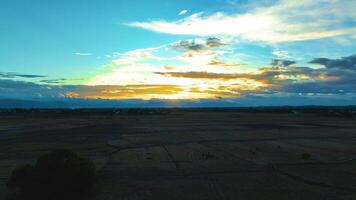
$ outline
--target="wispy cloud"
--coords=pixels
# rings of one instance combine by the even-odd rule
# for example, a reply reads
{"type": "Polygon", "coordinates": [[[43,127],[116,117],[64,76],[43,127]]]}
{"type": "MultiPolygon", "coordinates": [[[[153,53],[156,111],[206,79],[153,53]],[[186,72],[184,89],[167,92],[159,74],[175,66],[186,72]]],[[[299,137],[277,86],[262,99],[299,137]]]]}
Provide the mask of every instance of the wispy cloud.
{"type": "Polygon", "coordinates": [[[11,79],[16,78],[42,78],[47,77],[43,75],[29,74],[24,74],[13,72],[4,72],[6,73],[0,72],[0,78],[7,78],[11,79]]]}
{"type": "Polygon", "coordinates": [[[188,10],[181,10],[178,15],[184,15],[188,13],[188,10]]]}
{"type": "Polygon", "coordinates": [[[237,66],[241,66],[243,64],[233,63],[232,63],[220,61],[216,59],[213,60],[208,63],[208,65],[216,66],[227,67],[237,66]]]}
{"type": "Polygon", "coordinates": [[[243,14],[228,14],[221,12],[209,15],[202,13],[197,13],[177,21],[169,21],[161,20],[145,22],[133,22],[128,25],[138,27],[157,32],[170,34],[207,36],[222,35],[233,36],[252,41],[259,41],[273,43],[296,41],[317,39],[345,35],[352,35],[356,33],[356,28],[347,25],[350,21],[355,23],[356,15],[353,10],[356,6],[356,1],[331,0],[326,2],[323,0],[304,0],[298,1],[282,0],[273,5],[268,7],[256,8],[251,12],[243,14]]]}
{"type": "Polygon", "coordinates": [[[272,52],[272,54],[278,58],[283,59],[288,59],[290,56],[288,52],[283,50],[278,49],[274,49],[272,52]]]}
{"type": "Polygon", "coordinates": [[[85,52],[78,52],[74,53],[75,55],[80,56],[89,56],[93,55],[93,53],[85,52]]]}
{"type": "Polygon", "coordinates": [[[39,82],[46,84],[73,84],[73,82],[76,82],[84,80],[80,78],[60,78],[58,79],[48,79],[40,80],[39,82]]]}
{"type": "Polygon", "coordinates": [[[117,66],[133,64],[137,64],[138,62],[147,60],[152,59],[158,59],[160,58],[156,56],[155,57],[154,52],[158,49],[162,47],[159,47],[155,48],[150,48],[138,49],[130,51],[123,53],[115,53],[111,56],[109,57],[113,57],[116,58],[112,60],[112,64],[116,65],[117,66]]]}

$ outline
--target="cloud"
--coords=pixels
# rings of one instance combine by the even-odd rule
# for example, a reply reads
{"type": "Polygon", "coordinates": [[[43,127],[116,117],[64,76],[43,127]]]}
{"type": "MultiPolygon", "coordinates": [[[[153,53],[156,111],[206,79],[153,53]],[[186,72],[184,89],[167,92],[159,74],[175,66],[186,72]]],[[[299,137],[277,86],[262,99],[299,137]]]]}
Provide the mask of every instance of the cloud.
{"type": "Polygon", "coordinates": [[[156,56],[155,57],[154,52],[158,49],[162,47],[158,47],[156,48],[152,48],[138,49],[130,51],[123,53],[114,53],[112,56],[117,58],[111,61],[115,65],[128,65],[133,64],[150,59],[158,59],[160,58],[156,56]]]}
{"type": "Polygon", "coordinates": [[[277,67],[286,67],[292,65],[296,63],[295,61],[288,60],[274,59],[271,61],[271,65],[277,67]]]}
{"type": "Polygon", "coordinates": [[[356,93],[356,82],[355,73],[348,76],[337,76],[333,79],[324,79],[304,81],[287,81],[279,83],[281,86],[278,92],[282,92],[302,94],[326,94],[330,95],[337,94],[342,94],[346,96],[356,93]]]}
{"type": "Polygon", "coordinates": [[[78,79],[70,78],[61,78],[59,79],[48,79],[40,80],[41,83],[48,84],[64,84],[70,82],[84,80],[79,78],[78,79]]]}
{"type": "Polygon", "coordinates": [[[245,74],[237,74],[239,73],[231,74],[218,73],[200,72],[195,72],[191,71],[193,72],[156,72],[156,74],[173,77],[185,78],[189,78],[206,79],[223,79],[225,80],[243,78],[250,78],[254,77],[253,75],[245,74]]]}
{"type": "Polygon", "coordinates": [[[346,57],[343,57],[339,59],[320,58],[316,58],[309,62],[309,63],[314,64],[319,64],[324,66],[327,68],[339,68],[343,69],[356,70],[356,54],[346,57]]]}
{"type": "Polygon", "coordinates": [[[316,58],[309,62],[312,64],[319,64],[324,66],[325,68],[304,70],[306,74],[317,76],[321,78],[305,82],[301,82],[283,83],[283,91],[287,92],[304,93],[310,93],[339,94],[343,94],[346,96],[351,94],[356,93],[356,55],[352,55],[350,56],[342,57],[338,59],[322,58],[316,58]]]}
{"type": "MultiPolygon", "coordinates": [[[[263,95],[267,93],[304,94],[311,93],[316,94],[319,88],[321,94],[340,94],[354,91],[356,80],[356,74],[342,68],[318,68],[314,66],[300,66],[296,64],[291,53],[288,59],[277,58],[266,64],[266,67],[246,70],[246,68],[238,67],[235,57],[228,57],[232,54],[235,55],[230,44],[217,37],[208,37],[189,40],[183,40],[157,48],[145,49],[140,49],[114,55],[113,63],[120,63],[109,72],[96,76],[87,83],[91,86],[90,90],[96,90],[100,87],[110,89],[97,91],[91,94],[87,91],[85,96],[92,98],[137,98],[152,99],[156,98],[167,99],[177,99],[222,98],[229,98],[242,96],[248,94],[256,94],[263,95]],[[156,89],[162,89],[165,93],[157,93],[155,88],[148,89],[140,86],[157,85],[172,85],[156,89]],[[179,55],[174,52],[171,57],[159,57],[166,54],[170,50],[178,51],[179,55]],[[113,89],[114,85],[118,88],[113,89]],[[102,91],[106,91],[103,95],[102,91]],[[120,92],[122,95],[116,94],[120,92]]],[[[336,59],[325,58],[318,62],[326,65],[331,61],[339,63],[353,63],[353,56],[336,59]]],[[[85,93],[73,91],[81,95],[85,93]]]]}
{"type": "Polygon", "coordinates": [[[172,70],[176,69],[176,67],[168,65],[167,65],[163,67],[165,70],[172,70]]]}
{"type": "Polygon", "coordinates": [[[178,15],[181,16],[179,15],[184,15],[188,13],[188,10],[181,10],[178,15]]]}
{"type": "Polygon", "coordinates": [[[197,51],[195,52],[203,51],[211,49],[218,48],[222,47],[226,45],[221,39],[214,37],[210,37],[206,39],[198,39],[186,40],[182,40],[172,44],[171,46],[174,50],[185,51],[197,51]]]}
{"type": "Polygon", "coordinates": [[[67,92],[63,93],[59,95],[66,98],[79,98],[80,96],[78,93],[74,92],[67,92]]]}
{"type": "Polygon", "coordinates": [[[241,64],[232,63],[228,63],[220,61],[215,59],[216,60],[213,60],[208,63],[208,65],[216,66],[227,67],[238,66],[241,64]]]}
{"type": "Polygon", "coordinates": [[[210,48],[218,48],[222,47],[226,45],[221,39],[214,37],[210,37],[208,38],[207,38],[206,42],[206,46],[208,46],[210,48]]]}
{"type": "Polygon", "coordinates": [[[194,40],[182,40],[172,45],[172,48],[176,50],[185,51],[203,51],[207,49],[207,46],[203,45],[205,44],[198,43],[194,40]]]}
{"type": "Polygon", "coordinates": [[[9,72],[1,73],[0,71],[0,78],[10,78],[8,79],[17,78],[43,78],[47,76],[42,75],[26,74],[17,73],[13,72],[9,72]]]}
{"type": "Polygon", "coordinates": [[[61,84],[65,82],[66,81],[68,80],[64,78],[61,79],[49,79],[41,80],[40,82],[47,84],[61,84]]]}
{"type": "MultiPolygon", "coordinates": [[[[195,71],[187,72],[155,72],[157,74],[170,77],[194,79],[200,79],[210,81],[218,81],[220,85],[224,82],[228,84],[224,86],[226,91],[230,90],[235,92],[240,91],[254,91],[251,93],[257,93],[261,91],[268,91],[274,93],[278,92],[293,93],[305,93],[336,94],[352,92],[352,93],[356,92],[356,71],[346,71],[342,69],[335,70],[333,69],[314,69],[309,67],[291,66],[292,61],[283,61],[277,60],[275,65],[277,66],[261,68],[256,72],[252,73],[213,73],[200,71],[200,72],[195,71]],[[246,80],[251,82],[249,84],[260,85],[251,90],[242,82],[246,80]],[[234,87],[235,83],[232,81],[240,81],[239,85],[242,85],[244,89],[234,87]]],[[[215,88],[217,93],[222,88],[215,88]]]]}
{"type": "Polygon", "coordinates": [[[81,56],[90,56],[94,54],[87,52],[77,52],[73,54],[76,54],[74,55],[81,56]]]}
{"type": "Polygon", "coordinates": [[[164,98],[170,95],[174,95],[184,90],[180,86],[174,85],[147,85],[144,84],[140,85],[133,85],[111,86],[90,86],[96,89],[94,90],[90,90],[79,93],[86,98],[94,98],[115,99],[150,99],[159,97],[164,98]]]}
{"type": "Polygon", "coordinates": [[[169,21],[161,20],[145,22],[133,22],[128,25],[166,34],[188,35],[209,36],[216,36],[221,35],[237,37],[247,40],[254,41],[259,41],[271,43],[287,42],[294,41],[309,40],[346,35],[352,35],[356,33],[356,29],[347,23],[356,19],[356,14],[352,11],[356,6],[356,1],[329,0],[326,4],[325,0],[304,0],[298,1],[282,0],[269,7],[259,7],[247,13],[241,14],[229,14],[220,12],[209,15],[202,13],[197,13],[177,21],[169,21]]]}
{"type": "Polygon", "coordinates": [[[270,86],[273,85],[278,85],[280,81],[287,80],[310,79],[319,79],[320,74],[316,73],[315,75],[313,69],[307,67],[303,68],[298,67],[296,68],[287,69],[271,68],[261,68],[258,72],[250,73],[216,73],[199,71],[181,72],[155,72],[157,74],[165,76],[182,78],[199,79],[222,80],[222,81],[231,80],[251,80],[266,84],[270,86]]]}
{"type": "Polygon", "coordinates": [[[35,83],[23,81],[19,81],[6,79],[0,79],[0,98],[4,99],[6,98],[11,99],[15,98],[26,99],[31,99],[36,98],[45,97],[49,98],[58,97],[58,95],[62,89],[58,87],[54,89],[50,87],[48,87],[44,85],[40,85],[35,83]]]}
{"type": "Polygon", "coordinates": [[[163,100],[168,95],[175,95],[183,90],[180,86],[176,85],[152,84],[128,85],[102,85],[98,86],[76,85],[54,85],[38,84],[24,81],[4,80],[0,79],[0,99],[10,99],[14,98],[25,99],[36,99],[40,98],[45,99],[71,98],[108,99],[149,99],[161,97],[163,100]]]}
{"type": "Polygon", "coordinates": [[[174,50],[182,53],[178,56],[174,57],[171,61],[178,61],[185,64],[185,68],[207,68],[205,69],[213,68],[219,64],[218,62],[212,63],[213,60],[217,61],[219,57],[227,51],[225,51],[228,46],[228,44],[219,38],[215,37],[210,37],[206,38],[199,38],[188,40],[181,40],[168,45],[170,50],[174,50]]]}
{"type": "Polygon", "coordinates": [[[290,57],[288,52],[283,50],[276,49],[272,51],[272,54],[278,58],[285,59],[289,58],[290,57]]]}
{"type": "MultiPolygon", "coordinates": [[[[203,71],[162,71],[152,72],[148,81],[147,74],[136,76],[137,80],[133,81],[124,81],[118,84],[113,81],[118,80],[122,81],[125,77],[133,77],[126,75],[131,72],[123,71],[118,72],[118,76],[114,75],[107,83],[114,83],[111,85],[56,85],[66,79],[48,79],[41,82],[42,84],[33,83],[24,81],[17,81],[9,79],[0,79],[0,98],[51,99],[62,98],[117,99],[200,99],[223,98],[243,98],[247,95],[260,95],[264,96],[268,94],[293,95],[310,96],[331,95],[345,95],[345,98],[351,95],[356,95],[356,70],[349,70],[353,65],[354,56],[348,56],[337,59],[324,58],[323,60],[317,59],[313,59],[326,66],[333,62],[338,64],[323,68],[314,68],[305,66],[287,65],[278,60],[278,64],[284,66],[271,66],[259,69],[253,72],[245,73],[231,72],[220,73],[203,71]]],[[[167,70],[178,70],[181,68],[174,66],[169,66],[167,70]]],[[[152,70],[157,69],[157,67],[153,67],[152,70]]]]}

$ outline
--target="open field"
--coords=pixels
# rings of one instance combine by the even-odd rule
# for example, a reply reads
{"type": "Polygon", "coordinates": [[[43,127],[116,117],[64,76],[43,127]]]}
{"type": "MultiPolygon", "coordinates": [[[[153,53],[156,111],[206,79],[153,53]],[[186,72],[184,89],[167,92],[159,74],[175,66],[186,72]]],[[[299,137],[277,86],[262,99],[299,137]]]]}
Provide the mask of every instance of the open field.
{"type": "Polygon", "coordinates": [[[0,199],[7,197],[6,182],[12,170],[19,165],[33,162],[41,155],[55,148],[69,148],[94,161],[98,171],[99,179],[93,200],[169,200],[203,200],[274,199],[305,199],[309,200],[328,199],[356,199],[356,119],[349,116],[327,113],[303,112],[288,110],[277,111],[226,109],[166,109],[154,110],[131,110],[66,112],[56,111],[41,112],[19,111],[15,113],[7,111],[0,115],[0,199]]]}

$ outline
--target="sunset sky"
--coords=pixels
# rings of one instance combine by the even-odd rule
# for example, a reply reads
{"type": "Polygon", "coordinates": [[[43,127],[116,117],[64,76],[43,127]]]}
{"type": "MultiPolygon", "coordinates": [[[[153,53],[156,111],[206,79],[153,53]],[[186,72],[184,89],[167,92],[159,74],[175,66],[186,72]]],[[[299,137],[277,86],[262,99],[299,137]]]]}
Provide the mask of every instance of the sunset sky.
{"type": "Polygon", "coordinates": [[[318,104],[318,100],[332,104],[356,104],[356,0],[172,0],[5,0],[0,0],[0,99],[25,99],[29,100],[70,99],[107,99],[128,100],[133,99],[150,100],[154,99],[169,100],[194,100],[209,99],[215,102],[238,102],[243,99],[246,103],[250,99],[262,99],[259,105],[277,100],[285,100],[283,104],[318,104]],[[293,103],[293,99],[298,99],[298,103],[293,103]]]}

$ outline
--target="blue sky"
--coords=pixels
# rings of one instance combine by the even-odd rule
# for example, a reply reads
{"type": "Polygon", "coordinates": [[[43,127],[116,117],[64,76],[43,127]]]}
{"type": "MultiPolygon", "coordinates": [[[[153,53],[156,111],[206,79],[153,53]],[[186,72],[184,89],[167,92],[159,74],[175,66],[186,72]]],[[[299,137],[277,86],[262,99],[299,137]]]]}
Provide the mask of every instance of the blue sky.
{"type": "Polygon", "coordinates": [[[0,0],[0,84],[1,98],[40,99],[66,98],[115,99],[163,99],[170,100],[203,99],[219,99],[219,101],[237,101],[250,97],[263,96],[269,99],[298,97],[308,99],[315,98],[352,100],[356,91],[356,61],[356,15],[353,11],[356,7],[356,1],[329,0],[302,0],[298,1],[278,0],[255,1],[251,0],[157,0],[153,1],[143,0],[94,0],[90,1],[78,0],[0,0]]]}
{"type": "Polygon", "coordinates": [[[179,18],[178,13],[184,9],[190,9],[197,12],[201,9],[212,10],[219,5],[220,1],[173,1],[169,2],[164,0],[146,1],[138,0],[128,1],[106,0],[94,0],[89,2],[82,0],[55,0],[51,1],[39,0],[2,0],[0,10],[1,35],[0,39],[1,71],[13,71],[29,73],[40,73],[55,77],[64,76],[80,76],[105,64],[109,60],[99,59],[95,56],[102,56],[116,52],[123,52],[140,48],[146,48],[172,42],[177,40],[177,36],[156,34],[127,26],[124,24],[133,21],[164,18],[174,20],[179,18]],[[90,52],[96,55],[89,58],[84,58],[73,55],[76,52],[90,52]]]}

